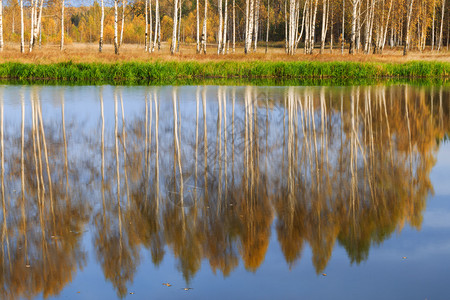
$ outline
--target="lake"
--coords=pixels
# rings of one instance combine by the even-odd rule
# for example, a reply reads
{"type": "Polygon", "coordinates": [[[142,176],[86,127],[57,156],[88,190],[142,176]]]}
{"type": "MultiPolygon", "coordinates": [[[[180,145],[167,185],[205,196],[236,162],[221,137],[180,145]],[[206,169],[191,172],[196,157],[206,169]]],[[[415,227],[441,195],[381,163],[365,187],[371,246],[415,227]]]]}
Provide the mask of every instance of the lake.
{"type": "Polygon", "coordinates": [[[1,298],[134,299],[444,299],[450,296],[450,161],[450,85],[397,84],[353,86],[66,86],[5,84],[0,86],[1,116],[1,161],[2,237],[0,292],[1,298]]]}

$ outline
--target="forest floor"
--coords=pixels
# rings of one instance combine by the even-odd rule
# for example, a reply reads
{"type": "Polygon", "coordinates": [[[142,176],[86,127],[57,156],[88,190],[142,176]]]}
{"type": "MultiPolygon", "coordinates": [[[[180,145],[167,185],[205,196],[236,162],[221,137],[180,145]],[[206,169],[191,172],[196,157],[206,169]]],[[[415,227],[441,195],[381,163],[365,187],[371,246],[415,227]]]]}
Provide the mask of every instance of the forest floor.
{"type": "Polygon", "coordinates": [[[181,45],[179,52],[173,55],[170,54],[168,43],[162,43],[161,50],[153,53],[144,53],[144,45],[130,44],[124,44],[120,49],[120,54],[115,56],[113,45],[108,44],[104,45],[103,53],[98,53],[98,43],[87,44],[74,43],[66,46],[63,51],[59,51],[59,45],[43,45],[41,49],[36,46],[32,53],[20,53],[20,44],[6,44],[4,50],[0,55],[0,63],[9,62],[36,63],[43,64],[70,61],[76,63],[87,62],[85,63],[97,62],[106,63],[111,62],[150,61],[221,61],[225,60],[240,61],[320,61],[324,62],[339,61],[395,63],[402,63],[410,61],[431,61],[450,62],[450,53],[445,46],[441,52],[427,50],[423,52],[413,51],[404,57],[402,48],[386,49],[383,54],[375,54],[367,55],[360,53],[349,55],[347,48],[343,55],[340,48],[334,48],[332,55],[329,48],[325,50],[324,54],[319,54],[319,49],[315,49],[314,55],[303,54],[303,49],[298,49],[298,53],[292,56],[286,55],[283,47],[269,47],[267,55],[265,51],[265,43],[261,43],[256,52],[245,55],[242,45],[237,46],[235,54],[217,55],[216,45],[208,45],[208,54],[195,54],[195,44],[181,45]]]}

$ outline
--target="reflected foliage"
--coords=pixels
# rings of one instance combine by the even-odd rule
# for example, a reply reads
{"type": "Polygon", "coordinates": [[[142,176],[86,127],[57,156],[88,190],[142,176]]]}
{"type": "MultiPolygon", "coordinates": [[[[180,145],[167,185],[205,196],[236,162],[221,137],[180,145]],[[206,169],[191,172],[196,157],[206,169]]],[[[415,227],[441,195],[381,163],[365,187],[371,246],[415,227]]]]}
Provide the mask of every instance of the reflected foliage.
{"type": "Polygon", "coordinates": [[[112,87],[112,98],[98,87],[98,121],[93,128],[83,123],[84,118],[73,113],[66,122],[63,88],[52,101],[58,112],[42,109],[41,88],[31,87],[21,89],[21,119],[8,120],[8,106],[1,108],[2,176],[2,240],[0,290],[2,298],[56,297],[86,264],[88,254],[81,243],[88,236],[94,250],[93,256],[120,297],[125,297],[143,257],[149,254],[154,265],[159,266],[168,250],[176,257],[176,267],[189,284],[206,260],[213,272],[228,277],[241,261],[246,270],[254,272],[263,264],[272,234],[276,237],[287,264],[291,269],[300,259],[306,246],[312,249],[312,262],[318,274],[324,271],[337,244],[346,249],[350,263],[358,264],[368,258],[371,247],[380,244],[407,225],[420,230],[427,197],[434,192],[429,176],[439,147],[447,142],[450,125],[449,88],[440,86],[395,85],[391,86],[307,87],[266,88],[262,87],[191,87],[193,98],[183,99],[182,87],[165,90],[159,87],[148,88],[138,113],[128,113],[128,104],[121,87],[112,87]]]}

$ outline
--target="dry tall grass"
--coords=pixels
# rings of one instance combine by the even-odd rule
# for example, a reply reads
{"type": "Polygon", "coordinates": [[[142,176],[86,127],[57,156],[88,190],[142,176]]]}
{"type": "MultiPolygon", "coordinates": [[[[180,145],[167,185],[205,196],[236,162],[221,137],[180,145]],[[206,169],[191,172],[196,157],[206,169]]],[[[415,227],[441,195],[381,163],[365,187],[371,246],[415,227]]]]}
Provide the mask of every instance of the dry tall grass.
{"type": "Polygon", "coordinates": [[[450,62],[450,53],[446,50],[439,52],[424,51],[426,52],[411,51],[409,55],[405,57],[402,54],[402,49],[386,49],[382,55],[366,55],[361,53],[353,55],[346,54],[342,55],[340,48],[334,50],[332,55],[328,48],[324,54],[319,54],[317,48],[314,55],[309,55],[303,54],[303,49],[299,49],[297,54],[290,56],[286,55],[283,48],[269,48],[268,54],[265,54],[265,45],[261,45],[257,52],[245,55],[242,47],[237,48],[235,54],[217,55],[215,45],[210,45],[206,55],[195,53],[195,45],[181,45],[180,52],[174,55],[170,55],[169,48],[169,44],[163,42],[161,50],[154,53],[145,53],[143,45],[132,45],[126,44],[121,47],[119,55],[114,55],[114,50],[112,45],[104,45],[104,49],[103,53],[98,53],[98,44],[79,44],[75,43],[66,46],[64,51],[59,51],[59,45],[43,45],[41,49],[37,47],[30,53],[21,54],[19,50],[20,46],[17,44],[6,44],[5,50],[0,55],[0,63],[13,61],[27,63],[55,63],[70,60],[74,62],[110,62],[168,60],[185,61],[218,61],[223,60],[246,61],[342,61],[369,62],[404,62],[416,60],[450,62]]]}

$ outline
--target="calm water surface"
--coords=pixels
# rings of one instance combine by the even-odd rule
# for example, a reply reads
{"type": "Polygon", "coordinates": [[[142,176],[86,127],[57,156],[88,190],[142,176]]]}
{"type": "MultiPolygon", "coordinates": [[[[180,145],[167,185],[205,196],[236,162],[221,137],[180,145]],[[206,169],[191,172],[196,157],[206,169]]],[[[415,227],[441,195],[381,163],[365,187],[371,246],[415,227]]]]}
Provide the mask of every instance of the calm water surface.
{"type": "Polygon", "coordinates": [[[448,134],[450,127],[450,88],[438,86],[278,87],[227,86],[133,87],[92,86],[0,86],[1,112],[1,240],[0,298],[136,299],[450,299],[450,150],[448,134]]]}

